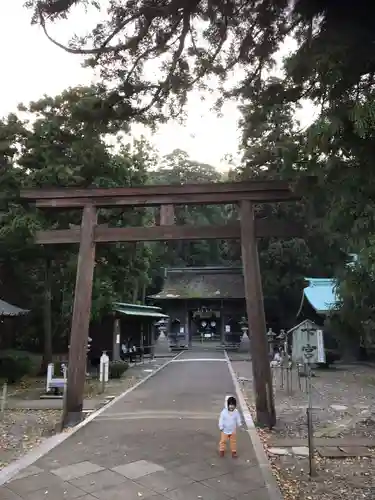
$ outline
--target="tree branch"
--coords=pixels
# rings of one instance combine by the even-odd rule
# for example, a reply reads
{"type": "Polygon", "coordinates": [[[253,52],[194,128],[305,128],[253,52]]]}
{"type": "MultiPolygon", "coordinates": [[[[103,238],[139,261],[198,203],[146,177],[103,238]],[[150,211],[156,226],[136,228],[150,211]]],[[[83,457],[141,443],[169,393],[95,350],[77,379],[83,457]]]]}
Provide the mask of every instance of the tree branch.
{"type": "Polygon", "coordinates": [[[51,0],[47,1],[39,1],[37,7],[39,12],[42,12],[50,16],[61,14],[66,11],[70,9],[73,5],[78,3],[81,0],[51,0]]]}

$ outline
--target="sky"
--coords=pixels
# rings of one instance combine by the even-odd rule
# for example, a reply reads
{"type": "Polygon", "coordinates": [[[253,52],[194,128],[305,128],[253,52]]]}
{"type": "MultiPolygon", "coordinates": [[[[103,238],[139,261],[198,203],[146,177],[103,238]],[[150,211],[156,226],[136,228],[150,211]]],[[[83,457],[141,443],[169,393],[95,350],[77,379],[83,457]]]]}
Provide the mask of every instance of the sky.
{"type": "MultiPolygon", "coordinates": [[[[89,84],[95,76],[92,71],[81,67],[82,60],[78,57],[65,52],[48,41],[39,27],[30,25],[30,12],[23,7],[24,0],[1,0],[0,5],[0,45],[2,49],[2,73],[0,81],[0,117],[16,110],[17,105],[21,102],[26,104],[32,100],[37,100],[45,94],[55,95],[70,86],[89,84]]],[[[211,110],[215,97],[195,92],[189,98],[186,121],[183,126],[173,122],[160,126],[155,134],[138,125],[132,130],[135,137],[146,136],[163,156],[175,149],[181,149],[187,152],[192,159],[210,164],[221,169],[228,169],[228,163],[223,159],[225,155],[231,155],[238,161],[239,133],[237,123],[240,116],[235,102],[228,102],[224,105],[221,118],[211,110]]],[[[54,34],[59,40],[65,42],[75,27],[66,23],[54,27],[54,34]]],[[[311,121],[313,114],[312,106],[306,105],[298,117],[304,125],[311,121]]],[[[86,26],[89,16],[79,13],[74,20],[78,27],[86,26]]],[[[95,17],[90,17],[90,24],[95,23],[95,17]]]]}

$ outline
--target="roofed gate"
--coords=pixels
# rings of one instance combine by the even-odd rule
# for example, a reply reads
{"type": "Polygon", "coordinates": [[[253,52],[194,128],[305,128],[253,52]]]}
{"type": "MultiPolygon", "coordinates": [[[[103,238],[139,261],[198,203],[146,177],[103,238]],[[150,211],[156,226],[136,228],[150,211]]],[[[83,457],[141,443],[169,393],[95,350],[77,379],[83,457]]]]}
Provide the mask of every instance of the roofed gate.
{"type": "Polygon", "coordinates": [[[195,298],[216,299],[245,299],[244,281],[241,268],[221,267],[208,267],[203,267],[167,268],[165,272],[166,276],[165,282],[161,291],[149,297],[155,299],[191,299],[195,298]]]}
{"type": "Polygon", "coordinates": [[[261,280],[256,239],[260,237],[284,237],[300,235],[301,228],[288,225],[279,220],[254,219],[254,203],[263,203],[289,201],[300,198],[291,184],[284,181],[247,181],[247,182],[118,188],[103,189],[99,188],[79,189],[72,188],[23,190],[21,198],[34,201],[38,208],[59,209],[82,209],[82,220],[80,228],[63,229],[37,232],[36,243],[45,244],[79,243],[79,251],[70,343],[66,400],[64,411],[64,425],[73,425],[82,419],[84,385],[86,372],[86,356],[91,306],[92,285],[95,262],[95,247],[97,243],[125,241],[155,241],[221,239],[240,239],[241,244],[248,322],[251,335],[251,347],[253,355],[253,372],[257,419],[260,424],[273,426],[276,420],[270,368],[268,358],[268,349],[261,280]],[[239,204],[239,222],[218,226],[175,226],[173,205],[239,204]],[[103,207],[130,206],[137,207],[160,206],[160,226],[111,228],[97,224],[98,210],[103,207]]]}
{"type": "Polygon", "coordinates": [[[220,341],[221,347],[238,347],[243,334],[243,320],[246,315],[245,288],[242,267],[214,266],[203,266],[199,267],[180,267],[166,268],[164,272],[164,280],[162,288],[158,293],[148,296],[162,305],[170,318],[170,333],[171,347],[177,349],[188,346],[192,347],[193,341],[220,341]]]}

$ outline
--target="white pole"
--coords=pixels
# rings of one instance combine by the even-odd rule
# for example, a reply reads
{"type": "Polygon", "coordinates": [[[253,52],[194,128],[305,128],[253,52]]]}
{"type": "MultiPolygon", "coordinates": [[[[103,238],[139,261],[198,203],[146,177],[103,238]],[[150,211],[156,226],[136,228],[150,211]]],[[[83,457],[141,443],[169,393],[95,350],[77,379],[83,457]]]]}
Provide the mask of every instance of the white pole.
{"type": "Polygon", "coordinates": [[[49,363],[47,369],[47,375],[46,388],[46,392],[47,394],[50,390],[50,385],[53,377],[54,371],[54,365],[53,363],[49,363]]]}
{"type": "Polygon", "coordinates": [[[100,359],[100,366],[99,379],[102,385],[102,392],[106,391],[105,390],[105,384],[108,382],[109,378],[109,358],[105,351],[103,351],[103,353],[100,359]]]}

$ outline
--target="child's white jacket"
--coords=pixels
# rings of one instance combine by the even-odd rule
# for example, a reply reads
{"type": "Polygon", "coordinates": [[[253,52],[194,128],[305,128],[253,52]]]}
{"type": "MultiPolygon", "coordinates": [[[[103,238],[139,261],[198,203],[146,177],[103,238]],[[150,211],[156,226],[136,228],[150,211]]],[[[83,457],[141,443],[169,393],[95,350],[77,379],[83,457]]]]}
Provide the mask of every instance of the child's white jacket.
{"type": "Polygon", "coordinates": [[[239,413],[237,409],[231,412],[225,407],[220,414],[219,423],[219,428],[225,435],[230,435],[236,432],[237,426],[241,426],[241,418],[239,413]]]}

